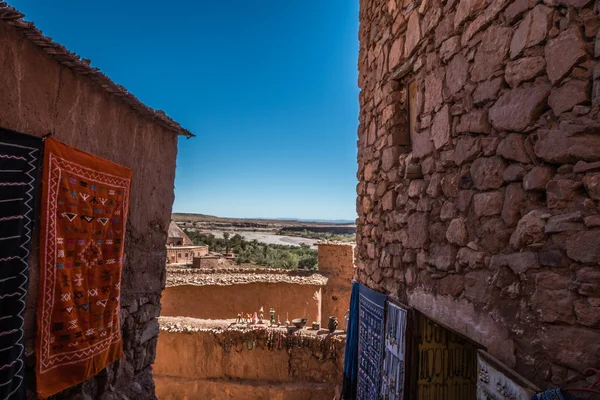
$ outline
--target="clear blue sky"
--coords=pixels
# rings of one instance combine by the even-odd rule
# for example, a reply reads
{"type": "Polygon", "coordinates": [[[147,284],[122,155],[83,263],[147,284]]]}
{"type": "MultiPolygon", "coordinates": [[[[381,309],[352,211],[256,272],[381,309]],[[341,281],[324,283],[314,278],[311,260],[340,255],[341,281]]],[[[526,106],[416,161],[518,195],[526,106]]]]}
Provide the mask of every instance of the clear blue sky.
{"type": "Polygon", "coordinates": [[[153,1],[10,0],[9,4],[19,9],[47,35],[83,57],[87,58],[116,82],[122,84],[149,106],[161,109],[198,136],[189,140],[179,139],[174,212],[191,212],[234,217],[285,217],[339,219],[355,219],[356,153],[358,106],[357,71],[358,41],[358,0],[187,0],[153,1]]]}

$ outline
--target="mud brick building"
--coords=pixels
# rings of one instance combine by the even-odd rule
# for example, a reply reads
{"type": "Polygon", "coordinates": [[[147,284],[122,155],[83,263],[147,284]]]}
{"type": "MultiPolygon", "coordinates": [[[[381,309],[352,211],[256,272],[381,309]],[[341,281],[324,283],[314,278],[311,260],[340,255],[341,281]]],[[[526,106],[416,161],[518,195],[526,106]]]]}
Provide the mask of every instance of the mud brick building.
{"type": "Polygon", "coordinates": [[[361,111],[358,135],[358,188],[357,277],[360,282],[392,296],[483,347],[495,357],[541,387],[564,384],[567,378],[578,378],[587,367],[600,367],[600,103],[600,2],[591,0],[458,0],[437,1],[361,0],[359,78],[361,111]]]}
{"type": "MultiPolygon", "coordinates": [[[[166,242],[174,195],[173,189],[178,135],[191,136],[191,133],[160,111],[156,111],[144,105],[131,94],[90,65],[89,60],[82,59],[46,37],[30,22],[24,21],[20,12],[0,1],[0,127],[40,136],[50,133],[64,143],[132,169],[133,175],[129,217],[126,230],[125,251],[126,256],[121,283],[121,317],[124,357],[108,367],[96,377],[54,396],[55,399],[154,399],[154,385],[151,366],[154,360],[159,329],[160,299],[166,276],[166,242]]],[[[35,398],[35,352],[34,348],[36,303],[39,269],[36,228],[30,260],[30,278],[25,319],[26,375],[28,398],[35,398]]]]}

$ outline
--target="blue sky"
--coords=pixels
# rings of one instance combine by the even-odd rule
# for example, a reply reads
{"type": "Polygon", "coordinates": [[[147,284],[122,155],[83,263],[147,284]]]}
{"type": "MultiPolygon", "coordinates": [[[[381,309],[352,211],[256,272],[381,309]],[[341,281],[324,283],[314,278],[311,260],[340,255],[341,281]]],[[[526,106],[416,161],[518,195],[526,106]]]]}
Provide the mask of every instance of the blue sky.
{"type": "Polygon", "coordinates": [[[174,212],[192,212],[233,217],[285,217],[339,219],[355,219],[356,155],[356,135],[358,112],[357,66],[358,46],[358,1],[338,0],[228,0],[114,1],[98,2],[75,0],[12,0],[8,3],[19,9],[47,35],[83,57],[87,58],[116,82],[122,84],[149,106],[161,109],[198,136],[189,140],[179,139],[174,212]]]}

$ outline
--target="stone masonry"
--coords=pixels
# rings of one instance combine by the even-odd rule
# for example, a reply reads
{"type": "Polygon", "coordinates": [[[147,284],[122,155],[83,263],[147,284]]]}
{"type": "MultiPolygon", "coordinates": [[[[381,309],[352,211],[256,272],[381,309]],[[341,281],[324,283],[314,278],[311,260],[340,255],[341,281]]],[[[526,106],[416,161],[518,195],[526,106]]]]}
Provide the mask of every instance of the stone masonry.
{"type": "Polygon", "coordinates": [[[491,354],[543,388],[580,376],[587,367],[600,367],[600,73],[599,0],[361,0],[359,75],[361,113],[358,134],[358,183],[357,278],[368,286],[391,295],[485,346],[491,354]],[[409,96],[408,87],[414,81],[416,96],[409,96]],[[413,121],[410,110],[417,111],[413,121]]]}

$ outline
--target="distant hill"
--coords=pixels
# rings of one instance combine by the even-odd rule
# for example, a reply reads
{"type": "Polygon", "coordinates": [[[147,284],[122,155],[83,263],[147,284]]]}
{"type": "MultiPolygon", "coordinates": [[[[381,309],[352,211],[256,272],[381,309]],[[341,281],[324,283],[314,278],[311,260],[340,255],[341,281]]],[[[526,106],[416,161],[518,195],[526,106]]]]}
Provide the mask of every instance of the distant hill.
{"type": "Polygon", "coordinates": [[[344,220],[306,219],[284,218],[273,219],[269,218],[233,218],[219,217],[211,215],[188,213],[173,213],[172,216],[173,221],[178,222],[207,222],[212,223],[235,224],[239,223],[246,224],[256,224],[270,226],[329,226],[333,225],[350,226],[355,226],[355,220],[344,220]]]}

